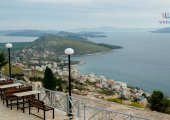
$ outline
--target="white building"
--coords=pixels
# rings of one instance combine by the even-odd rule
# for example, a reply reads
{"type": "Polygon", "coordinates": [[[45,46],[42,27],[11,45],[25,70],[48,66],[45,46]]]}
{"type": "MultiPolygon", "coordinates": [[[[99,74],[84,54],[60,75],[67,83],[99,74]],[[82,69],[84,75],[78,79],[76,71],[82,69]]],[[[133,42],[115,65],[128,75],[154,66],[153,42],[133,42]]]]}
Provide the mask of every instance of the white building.
{"type": "Polygon", "coordinates": [[[53,69],[57,68],[57,62],[53,62],[52,67],[53,69]]]}
{"type": "Polygon", "coordinates": [[[89,82],[96,82],[97,78],[95,74],[96,73],[92,73],[88,75],[88,78],[87,78],[89,82]]]}
{"type": "Polygon", "coordinates": [[[105,85],[107,81],[106,77],[102,76],[100,76],[97,80],[99,83],[103,85],[104,83],[105,85]]]}

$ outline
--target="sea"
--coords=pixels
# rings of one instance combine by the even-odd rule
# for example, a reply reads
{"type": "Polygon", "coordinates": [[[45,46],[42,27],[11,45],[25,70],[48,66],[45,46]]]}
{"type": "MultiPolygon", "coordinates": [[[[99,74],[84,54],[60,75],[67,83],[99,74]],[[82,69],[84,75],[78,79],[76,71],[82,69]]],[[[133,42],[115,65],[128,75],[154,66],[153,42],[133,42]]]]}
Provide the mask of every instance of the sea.
{"type": "Polygon", "coordinates": [[[36,37],[20,37],[16,36],[18,37],[14,36],[0,36],[0,43],[4,43],[13,42],[32,42],[38,38],[36,37]]]}
{"type": "Polygon", "coordinates": [[[108,34],[107,33],[107,37],[95,38],[90,38],[91,41],[99,43],[104,43],[116,45],[119,45],[123,47],[122,49],[118,49],[106,54],[91,56],[83,56],[71,58],[77,60],[83,61],[87,64],[79,65],[77,66],[81,72],[85,74],[94,73],[98,76],[104,76],[108,78],[127,83],[130,86],[137,87],[145,90],[151,93],[154,90],[159,90],[163,91],[165,95],[170,96],[170,34],[166,33],[160,33],[140,32],[116,32],[108,34]]]}
{"type": "MultiPolygon", "coordinates": [[[[86,74],[94,73],[98,76],[105,76],[106,78],[124,82],[131,86],[140,88],[145,90],[151,93],[154,90],[159,90],[164,91],[165,95],[170,96],[170,33],[161,33],[139,32],[114,32],[112,33],[107,33],[107,37],[88,38],[90,39],[88,40],[99,43],[104,43],[122,46],[124,48],[115,50],[111,52],[105,54],[89,56],[72,56],[71,59],[73,60],[77,60],[85,62],[85,64],[75,66],[80,70],[81,73],[86,74]]],[[[0,36],[0,42],[11,42],[20,41],[18,42],[24,41],[31,42],[35,40],[35,38],[27,37],[16,37],[0,36]]]]}

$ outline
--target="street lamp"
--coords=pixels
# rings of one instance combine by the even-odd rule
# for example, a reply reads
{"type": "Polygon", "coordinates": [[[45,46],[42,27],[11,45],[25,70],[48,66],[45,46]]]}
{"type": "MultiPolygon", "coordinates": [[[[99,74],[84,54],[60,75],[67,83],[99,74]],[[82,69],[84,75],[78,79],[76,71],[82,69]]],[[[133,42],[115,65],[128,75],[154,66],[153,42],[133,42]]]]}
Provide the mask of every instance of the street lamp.
{"type": "Polygon", "coordinates": [[[71,56],[74,52],[75,51],[71,48],[66,48],[68,49],[64,49],[66,50],[64,51],[67,56],[68,54],[68,63],[69,77],[69,99],[70,97],[69,104],[69,114],[68,114],[70,118],[70,120],[72,119],[72,110],[71,99],[72,101],[71,94],[71,76],[70,72],[71,74],[70,69],[71,71],[70,62],[70,54],[71,56]]]}
{"type": "Polygon", "coordinates": [[[11,81],[11,68],[10,55],[10,48],[12,48],[12,44],[11,43],[7,43],[5,46],[8,50],[9,56],[8,54],[9,58],[9,75],[11,81]]]}

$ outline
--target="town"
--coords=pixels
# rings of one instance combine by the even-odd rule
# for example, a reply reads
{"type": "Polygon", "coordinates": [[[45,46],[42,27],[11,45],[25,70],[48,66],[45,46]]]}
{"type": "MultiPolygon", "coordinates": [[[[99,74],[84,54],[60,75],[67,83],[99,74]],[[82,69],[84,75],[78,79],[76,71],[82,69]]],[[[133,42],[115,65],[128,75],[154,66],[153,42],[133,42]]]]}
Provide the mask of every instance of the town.
{"type": "MultiPolygon", "coordinates": [[[[76,94],[99,98],[99,99],[110,100],[114,100],[115,103],[118,100],[116,99],[121,100],[121,103],[132,105],[133,102],[140,104],[136,107],[146,107],[148,103],[147,99],[150,95],[150,94],[143,90],[136,87],[131,87],[126,84],[126,83],[114,80],[115,79],[108,79],[108,78],[104,76],[96,75],[95,73],[87,74],[81,74],[81,73],[76,67],[77,64],[85,64],[81,61],[71,61],[71,70],[72,88],[72,92],[76,94]]],[[[49,60],[50,56],[54,55],[55,54],[48,52],[50,51],[46,51],[43,53],[39,53],[34,50],[35,49],[24,50],[24,49],[21,51],[17,51],[12,54],[12,64],[13,68],[17,68],[21,69],[17,72],[14,70],[12,70],[13,77],[15,77],[21,79],[25,81],[34,83],[37,88],[42,87],[42,80],[44,76],[44,72],[46,68],[47,67],[51,69],[56,77],[60,79],[64,84],[62,84],[62,90],[60,91],[66,92],[67,90],[66,91],[67,86],[64,85],[68,82],[68,66],[67,68],[68,61],[63,58],[65,57],[61,56],[54,60],[54,58],[50,59],[49,60]],[[21,75],[23,77],[17,77],[21,75]]],[[[7,69],[9,68],[7,66],[2,69],[2,73],[6,75],[8,75],[8,71],[3,69],[7,69]]]]}

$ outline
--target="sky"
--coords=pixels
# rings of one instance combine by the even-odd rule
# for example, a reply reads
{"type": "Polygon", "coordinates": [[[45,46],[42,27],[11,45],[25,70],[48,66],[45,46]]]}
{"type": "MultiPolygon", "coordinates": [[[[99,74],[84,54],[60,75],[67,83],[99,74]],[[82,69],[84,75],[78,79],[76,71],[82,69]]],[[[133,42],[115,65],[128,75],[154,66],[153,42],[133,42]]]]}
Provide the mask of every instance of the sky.
{"type": "Polygon", "coordinates": [[[161,13],[170,13],[170,0],[0,0],[0,30],[25,29],[37,29],[64,30],[68,30],[82,28],[92,28],[104,26],[108,26],[122,28],[156,28],[169,27],[170,24],[160,24],[159,21],[162,20],[169,20],[162,17],[161,13]]]}

